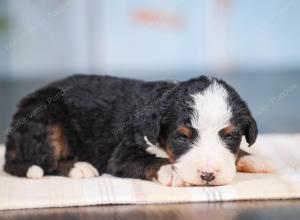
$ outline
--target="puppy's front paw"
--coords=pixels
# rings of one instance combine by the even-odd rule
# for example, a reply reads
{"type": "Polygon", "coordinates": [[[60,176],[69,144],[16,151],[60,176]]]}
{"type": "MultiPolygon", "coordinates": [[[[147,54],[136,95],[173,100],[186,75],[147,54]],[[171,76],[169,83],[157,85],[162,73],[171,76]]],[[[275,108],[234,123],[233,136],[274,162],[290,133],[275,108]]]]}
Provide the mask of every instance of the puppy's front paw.
{"type": "Polygon", "coordinates": [[[99,176],[99,174],[96,168],[89,163],[85,162],[77,162],[73,165],[75,166],[70,170],[69,175],[69,177],[79,179],[84,178],[88,178],[95,177],[99,176]]]}
{"type": "Polygon", "coordinates": [[[178,187],[183,186],[190,186],[190,184],[186,183],[176,172],[173,168],[172,165],[164,165],[158,170],[157,175],[157,181],[164,185],[169,186],[176,186],[178,187]]]}
{"type": "Polygon", "coordinates": [[[275,166],[272,162],[265,158],[260,156],[254,155],[248,155],[240,158],[237,163],[237,169],[239,172],[258,173],[270,173],[276,171],[276,167],[275,166]]]}

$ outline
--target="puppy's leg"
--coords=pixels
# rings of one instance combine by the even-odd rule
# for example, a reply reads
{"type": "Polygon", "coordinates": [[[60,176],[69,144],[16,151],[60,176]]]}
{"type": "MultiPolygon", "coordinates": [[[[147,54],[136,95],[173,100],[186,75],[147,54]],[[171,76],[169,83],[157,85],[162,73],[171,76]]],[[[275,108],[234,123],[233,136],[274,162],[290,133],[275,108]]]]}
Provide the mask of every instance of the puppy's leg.
{"type": "Polygon", "coordinates": [[[121,177],[142,179],[144,180],[157,181],[164,185],[171,186],[184,186],[185,184],[180,177],[179,177],[168,159],[164,158],[160,158],[148,153],[147,151],[142,148],[138,146],[119,146],[114,152],[112,156],[109,161],[108,166],[107,172],[115,176],[121,177]]]}
{"type": "Polygon", "coordinates": [[[176,187],[183,186],[190,186],[192,185],[188,183],[183,180],[177,173],[173,166],[174,165],[168,164],[169,165],[164,165],[160,167],[160,168],[157,172],[156,179],[153,180],[157,181],[162,184],[168,186],[178,186],[176,187]]]}
{"type": "Polygon", "coordinates": [[[99,176],[99,173],[97,169],[91,164],[87,162],[76,162],[70,170],[68,176],[69,174],[69,177],[77,179],[84,178],[88,178],[95,177],[99,176]]]}
{"type": "Polygon", "coordinates": [[[35,178],[40,178],[45,174],[51,174],[57,167],[58,161],[72,156],[72,150],[69,146],[64,130],[66,123],[64,119],[68,118],[66,114],[66,109],[62,98],[58,99],[54,102],[49,102],[49,98],[56,97],[63,94],[61,90],[57,88],[48,87],[40,90],[27,96],[20,102],[19,107],[13,118],[11,128],[7,136],[6,146],[5,163],[4,168],[8,173],[22,177],[35,178]]]}
{"type": "Polygon", "coordinates": [[[14,162],[12,163],[6,163],[4,166],[4,170],[7,172],[20,177],[25,177],[33,179],[39,179],[43,177],[44,175],[44,171],[41,167],[37,165],[33,165],[32,163],[20,162],[14,162]]]}
{"type": "Polygon", "coordinates": [[[274,172],[276,169],[275,165],[269,160],[268,159],[261,156],[255,155],[250,154],[244,151],[240,150],[237,161],[237,171],[241,172],[256,173],[267,173],[274,172]]]}
{"type": "Polygon", "coordinates": [[[46,174],[52,171],[56,164],[55,160],[52,153],[48,142],[43,140],[47,140],[47,128],[42,123],[34,122],[29,121],[25,126],[29,131],[25,134],[21,133],[20,129],[10,133],[8,136],[6,144],[6,149],[4,170],[9,173],[21,177],[26,177],[34,179],[38,179],[43,177],[45,173],[46,174]]]}

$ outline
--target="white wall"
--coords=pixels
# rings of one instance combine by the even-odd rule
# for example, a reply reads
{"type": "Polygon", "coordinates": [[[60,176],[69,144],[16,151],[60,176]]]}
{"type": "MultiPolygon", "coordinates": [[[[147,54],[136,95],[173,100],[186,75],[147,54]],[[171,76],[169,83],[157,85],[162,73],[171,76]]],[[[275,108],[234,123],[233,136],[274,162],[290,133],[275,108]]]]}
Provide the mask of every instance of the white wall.
{"type": "Polygon", "coordinates": [[[19,0],[8,0],[11,27],[10,32],[10,38],[6,45],[6,49],[11,61],[11,75],[13,78],[44,77],[40,74],[59,74],[65,72],[87,72],[87,46],[86,17],[86,5],[84,0],[63,0],[40,1],[28,0],[23,0],[21,4],[19,0]]]}
{"type": "Polygon", "coordinates": [[[21,78],[42,77],[54,75],[53,77],[76,72],[98,72],[109,74],[116,72],[121,75],[127,75],[134,72],[144,73],[149,72],[160,74],[164,72],[174,73],[179,72],[196,71],[201,72],[230,69],[236,67],[247,69],[251,67],[278,68],[300,68],[300,31],[299,27],[300,13],[300,1],[272,0],[261,1],[257,0],[240,1],[236,0],[206,0],[202,1],[194,0],[189,1],[179,0],[144,0],[140,1],[126,0],[45,0],[41,1],[31,0],[5,0],[8,7],[10,29],[8,33],[8,39],[2,39],[0,73],[3,77],[7,72],[2,69],[9,66],[11,78],[21,78]],[[144,18],[138,16],[142,11],[144,18]]]}

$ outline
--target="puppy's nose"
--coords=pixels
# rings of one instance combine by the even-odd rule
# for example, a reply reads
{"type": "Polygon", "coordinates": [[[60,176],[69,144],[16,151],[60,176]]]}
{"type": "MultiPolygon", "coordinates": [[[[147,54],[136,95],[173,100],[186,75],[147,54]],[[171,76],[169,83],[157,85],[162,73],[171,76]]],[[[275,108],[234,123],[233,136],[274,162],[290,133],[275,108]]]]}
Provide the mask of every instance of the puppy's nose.
{"type": "Polygon", "coordinates": [[[205,182],[210,182],[214,180],[215,178],[215,174],[212,172],[201,172],[200,176],[202,180],[207,181],[205,182]]]}

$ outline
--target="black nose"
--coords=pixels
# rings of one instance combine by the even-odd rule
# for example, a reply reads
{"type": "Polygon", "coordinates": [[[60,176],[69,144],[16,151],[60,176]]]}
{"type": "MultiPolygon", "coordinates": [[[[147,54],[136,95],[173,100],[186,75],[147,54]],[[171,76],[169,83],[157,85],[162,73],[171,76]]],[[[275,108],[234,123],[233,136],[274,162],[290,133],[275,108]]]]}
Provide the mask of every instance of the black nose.
{"type": "Polygon", "coordinates": [[[201,179],[207,182],[210,182],[215,179],[215,177],[214,173],[210,172],[201,172],[201,176],[200,174],[201,179]]]}

